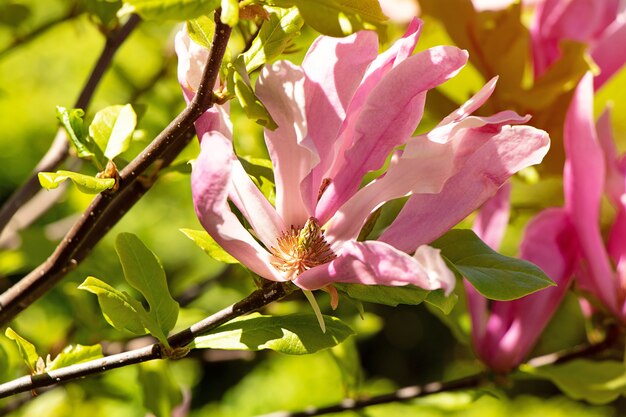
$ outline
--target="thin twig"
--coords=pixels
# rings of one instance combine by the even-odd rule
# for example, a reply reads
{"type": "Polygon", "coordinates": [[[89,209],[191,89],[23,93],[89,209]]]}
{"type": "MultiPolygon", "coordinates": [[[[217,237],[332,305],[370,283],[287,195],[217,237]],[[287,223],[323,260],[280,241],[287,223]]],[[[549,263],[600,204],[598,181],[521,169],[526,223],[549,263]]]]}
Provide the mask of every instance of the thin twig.
{"type": "MultiPolygon", "coordinates": [[[[90,375],[98,374],[108,370],[148,361],[167,358],[168,354],[165,348],[159,343],[155,343],[148,346],[90,361],[58,369],[42,374],[25,376],[0,385],[0,398],[76,379],[90,375]]],[[[212,330],[234,318],[253,312],[288,295],[295,288],[289,283],[272,282],[261,289],[255,291],[243,300],[228,307],[212,315],[184,330],[167,338],[172,350],[186,347],[196,337],[212,330]]]]}
{"type": "Polygon", "coordinates": [[[221,22],[216,11],[216,29],[208,62],[204,70],[201,83],[193,100],[143,151],[120,172],[117,191],[99,194],[92,202],[47,260],[0,296],[0,326],[5,325],[20,312],[44,294],[80,262],[84,259],[95,245],[123,216],[152,185],[153,181],[146,180],[143,176],[138,182],[138,177],[147,173],[153,163],[157,168],[164,168],[179,154],[193,135],[195,120],[213,104],[214,97],[212,89],[217,79],[221,62],[231,33],[231,28],[221,22]]]}
{"type": "Polygon", "coordinates": [[[296,412],[282,411],[264,415],[258,417],[308,417],[348,411],[354,411],[361,410],[367,407],[375,405],[386,404],[394,402],[402,402],[437,393],[446,392],[479,387],[486,380],[486,374],[482,373],[447,382],[435,382],[424,385],[417,385],[404,387],[394,392],[359,400],[345,399],[338,404],[330,406],[318,408],[310,408],[306,410],[296,412]]]}
{"type": "MultiPolygon", "coordinates": [[[[11,196],[0,209],[0,232],[4,229],[20,207],[33,197],[41,188],[38,178],[39,172],[55,170],[67,157],[69,148],[66,133],[63,128],[59,128],[51,146],[32,172],[29,177],[11,196]]],[[[108,36],[102,51],[74,106],[76,108],[86,109],[95,92],[96,88],[110,64],[116,52],[140,22],[140,18],[136,15],[132,15],[125,24],[108,36]]]]}

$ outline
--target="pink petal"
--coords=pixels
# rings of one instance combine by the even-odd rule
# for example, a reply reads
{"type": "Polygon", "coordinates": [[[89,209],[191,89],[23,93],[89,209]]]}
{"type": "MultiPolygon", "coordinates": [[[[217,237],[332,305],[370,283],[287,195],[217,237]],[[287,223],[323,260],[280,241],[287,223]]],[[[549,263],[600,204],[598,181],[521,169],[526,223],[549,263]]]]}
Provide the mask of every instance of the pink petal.
{"type": "Polygon", "coordinates": [[[517,300],[506,302],[492,302],[492,313],[485,333],[481,338],[480,344],[476,346],[479,356],[493,369],[499,371],[507,371],[520,364],[533,347],[562,300],[572,279],[578,256],[578,248],[576,233],[564,209],[548,209],[539,214],[527,227],[521,247],[520,257],[534,263],[543,269],[550,278],[554,280],[557,286],[548,288],[517,300]]]}
{"type": "Polygon", "coordinates": [[[610,108],[606,108],[596,123],[596,129],[598,137],[604,156],[606,167],[606,177],[605,190],[613,205],[619,208],[621,205],[621,200],[622,196],[625,192],[624,175],[612,131],[610,108]]]}
{"type": "Polygon", "coordinates": [[[332,163],[335,143],[341,125],[346,117],[346,110],[368,66],[378,55],[378,43],[376,33],[369,31],[361,31],[345,38],[319,37],[309,49],[301,66],[306,76],[305,85],[306,111],[309,136],[319,153],[321,163],[314,175],[310,175],[303,187],[305,199],[311,209],[315,205],[323,174],[332,163]]]}
{"type": "Polygon", "coordinates": [[[456,74],[467,60],[467,53],[455,47],[435,47],[412,56],[390,71],[372,91],[362,109],[355,125],[355,135],[352,146],[346,150],[343,161],[327,190],[322,196],[316,208],[316,216],[322,224],[329,219],[339,207],[355,193],[359,186],[362,178],[367,172],[380,168],[393,147],[405,142],[417,127],[422,115],[427,90],[435,87],[456,74]]]}
{"type": "Polygon", "coordinates": [[[185,27],[184,27],[177,32],[175,39],[175,50],[178,56],[178,78],[187,102],[191,101],[199,86],[204,68],[209,56],[209,51],[205,48],[197,44],[190,39],[185,27]]]}
{"type": "Polygon", "coordinates": [[[349,241],[344,244],[341,254],[330,263],[316,267],[304,272],[294,280],[295,284],[304,289],[309,290],[317,289],[333,283],[350,283],[372,285],[401,286],[412,284],[428,290],[444,288],[448,294],[452,289],[454,281],[442,260],[438,261],[433,258],[441,257],[436,253],[427,251],[417,257],[427,259],[423,265],[419,260],[384,243],[376,241],[369,241],[363,242],[349,241]]]}
{"type": "Polygon", "coordinates": [[[497,191],[495,195],[486,202],[480,209],[474,222],[473,229],[479,237],[493,249],[497,251],[501,243],[508,225],[510,210],[510,200],[511,186],[508,181],[497,191]]]}
{"type": "Polygon", "coordinates": [[[233,159],[231,163],[231,182],[232,186],[229,193],[229,197],[249,222],[257,238],[261,240],[267,248],[275,245],[278,237],[287,229],[280,216],[254,183],[244,169],[239,160],[233,159]]]}
{"type": "Polygon", "coordinates": [[[595,293],[610,310],[615,311],[617,303],[613,281],[614,275],[603,241],[600,230],[600,203],[604,188],[605,168],[604,156],[597,137],[593,120],[593,79],[591,73],[586,73],[577,88],[566,117],[564,132],[564,140],[567,159],[564,172],[564,187],[566,207],[578,232],[583,253],[589,265],[590,278],[593,280],[595,293]]]}
{"type": "Polygon", "coordinates": [[[602,72],[594,78],[594,88],[597,90],[603,86],[605,82],[609,80],[626,62],[626,48],[615,46],[618,45],[623,46],[626,42],[626,16],[622,15],[620,19],[614,21],[604,34],[602,38],[591,50],[591,56],[602,72]]]}
{"type": "Polygon", "coordinates": [[[405,205],[396,219],[382,235],[379,239],[407,252],[412,252],[420,245],[429,243],[447,231],[481,205],[497,191],[509,177],[521,169],[541,162],[549,147],[549,139],[546,132],[527,126],[504,126],[499,133],[489,132],[489,127],[464,131],[461,147],[455,162],[459,165],[457,173],[448,180],[440,194],[413,194],[405,205]]]}
{"type": "Polygon", "coordinates": [[[403,37],[395,42],[391,47],[375,58],[368,67],[363,78],[350,103],[338,134],[339,138],[327,143],[329,151],[324,163],[315,168],[311,181],[318,186],[323,178],[331,178],[335,176],[337,171],[342,167],[345,151],[353,145],[355,127],[364,105],[372,91],[386,74],[409,57],[415,48],[422,28],[422,21],[414,18],[403,37]]]}
{"type": "Polygon", "coordinates": [[[340,246],[347,240],[356,239],[362,227],[370,214],[385,202],[414,193],[436,193],[440,191],[445,183],[453,173],[453,166],[454,150],[452,144],[444,144],[433,142],[425,138],[419,138],[412,141],[412,156],[406,152],[400,157],[394,157],[384,176],[370,183],[361,189],[337,211],[327,225],[326,236],[328,241],[333,247],[340,246]]]}
{"type": "Polygon", "coordinates": [[[275,131],[265,130],[266,142],[273,165],[276,188],[276,209],[286,225],[302,226],[312,214],[308,211],[300,190],[301,183],[306,176],[319,161],[318,155],[310,138],[306,136],[307,132],[304,90],[305,77],[302,71],[287,61],[280,61],[271,66],[266,66],[256,84],[256,92],[278,125],[275,131]]]}
{"type": "Polygon", "coordinates": [[[201,152],[193,166],[191,178],[193,199],[196,213],[202,225],[222,248],[240,261],[244,265],[259,275],[270,280],[283,281],[284,279],[270,264],[271,255],[259,244],[241,224],[237,218],[231,211],[227,203],[228,194],[231,189],[231,172],[236,158],[233,153],[231,141],[220,133],[216,132],[212,134],[207,133],[201,144],[201,152]]]}

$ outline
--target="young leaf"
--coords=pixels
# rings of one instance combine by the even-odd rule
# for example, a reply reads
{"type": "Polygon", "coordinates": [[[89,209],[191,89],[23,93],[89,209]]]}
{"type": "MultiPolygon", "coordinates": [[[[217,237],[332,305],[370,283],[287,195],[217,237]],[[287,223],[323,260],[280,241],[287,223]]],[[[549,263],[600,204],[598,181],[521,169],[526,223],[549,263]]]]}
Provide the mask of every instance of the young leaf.
{"type": "Polygon", "coordinates": [[[297,314],[286,316],[264,316],[256,313],[249,316],[234,320],[220,327],[211,333],[206,335],[197,337],[188,347],[193,348],[205,348],[235,350],[254,350],[268,349],[287,354],[296,355],[308,354],[337,345],[354,333],[351,328],[337,318],[329,316],[324,316],[326,332],[322,333],[315,314],[297,314]]]}
{"type": "Polygon", "coordinates": [[[250,73],[281,54],[293,39],[299,35],[304,21],[296,8],[283,9],[283,8],[272,9],[269,21],[264,22],[258,34],[253,41],[251,46],[243,55],[247,71],[250,73]]]}
{"type": "Polygon", "coordinates": [[[320,0],[316,1],[304,0],[294,0],[293,3],[295,3],[304,19],[309,25],[322,34],[337,37],[346,36],[363,29],[377,30],[381,31],[387,18],[383,13],[377,0],[320,0]]]}
{"type": "Polygon", "coordinates": [[[103,153],[106,158],[112,159],[128,149],[132,136],[136,126],[137,117],[131,105],[128,104],[124,105],[115,105],[107,107],[99,111],[95,116],[93,121],[89,127],[89,133],[103,153]]]}
{"type": "Polygon", "coordinates": [[[49,371],[92,360],[102,357],[102,349],[100,345],[83,346],[83,345],[78,344],[76,345],[70,345],[63,349],[63,351],[56,356],[55,359],[48,363],[46,367],[46,371],[49,371]]]}
{"type": "Polygon", "coordinates": [[[37,367],[37,363],[40,358],[38,354],[34,345],[19,335],[12,329],[8,327],[5,332],[6,337],[7,337],[15,342],[18,348],[20,355],[29,368],[32,373],[35,373],[37,367]]]}
{"type": "Polygon", "coordinates": [[[240,156],[239,160],[247,173],[253,181],[259,188],[268,201],[273,204],[275,203],[275,183],[272,163],[269,159],[249,157],[250,156],[240,156]]]}
{"type": "Polygon", "coordinates": [[[180,231],[193,241],[197,245],[209,256],[218,261],[231,264],[239,263],[239,261],[226,252],[206,231],[202,230],[184,229],[180,229],[180,231]]]}
{"type": "Polygon", "coordinates": [[[239,7],[238,0],[221,0],[221,11],[220,18],[221,22],[229,26],[234,27],[239,20],[239,7]]]}
{"type": "Polygon", "coordinates": [[[249,78],[243,58],[240,56],[233,64],[229,66],[228,73],[228,91],[234,94],[239,101],[248,118],[255,120],[259,124],[273,131],[277,126],[267,110],[255,94],[250,84],[249,78]]]}
{"type": "Polygon", "coordinates": [[[452,263],[454,268],[470,282],[478,292],[489,299],[498,300],[513,300],[540,290],[554,284],[540,268],[529,262],[523,260],[502,255],[492,250],[470,230],[453,229],[432,243],[432,246],[441,249],[442,256],[452,263]]]}
{"type": "Polygon", "coordinates": [[[83,130],[83,121],[84,111],[81,109],[67,109],[61,106],[56,106],[56,113],[57,119],[61,122],[67,133],[71,142],[75,148],[79,157],[84,158],[90,158],[94,156],[94,154],[90,148],[88,141],[88,139],[83,130]]]}
{"type": "Polygon", "coordinates": [[[208,49],[211,47],[212,39],[215,29],[215,25],[214,21],[207,16],[199,16],[201,17],[187,21],[186,28],[188,33],[191,40],[200,45],[208,49]]]}
{"type": "Polygon", "coordinates": [[[60,170],[55,173],[51,172],[42,172],[38,173],[38,178],[42,187],[49,190],[57,188],[59,184],[68,179],[72,181],[80,191],[86,194],[97,194],[105,190],[112,188],[115,184],[115,179],[111,178],[98,178],[74,172],[62,170],[60,170]]]}
{"type": "Polygon", "coordinates": [[[117,15],[126,15],[136,13],[148,20],[171,21],[180,21],[189,20],[200,16],[209,14],[221,5],[221,0],[125,0],[125,4],[117,15]]]}
{"type": "Polygon", "coordinates": [[[149,305],[148,317],[162,332],[164,336],[154,334],[154,330],[146,323],[146,327],[151,330],[154,336],[159,338],[161,342],[166,343],[165,337],[176,323],[179,309],[179,305],[172,297],[169,291],[164,270],[156,255],[145,246],[138,237],[130,233],[121,233],[117,237],[115,246],[123,268],[124,275],[129,284],[142,293],[149,305]]]}
{"type": "Polygon", "coordinates": [[[412,285],[397,287],[377,285],[351,284],[342,284],[338,283],[333,285],[339,290],[345,293],[350,297],[357,300],[381,304],[395,307],[400,304],[417,305],[423,302],[429,294],[429,291],[412,285]]]}
{"type": "Polygon", "coordinates": [[[125,329],[137,335],[142,335],[146,333],[145,327],[141,320],[141,316],[132,302],[132,298],[127,293],[119,291],[105,283],[94,277],[89,277],[77,288],[88,291],[96,295],[101,309],[106,321],[116,329],[121,331],[125,329]]]}
{"type": "Polygon", "coordinates": [[[585,359],[578,359],[558,365],[544,366],[535,368],[528,365],[522,365],[520,369],[525,372],[551,381],[570,397],[576,400],[584,400],[594,404],[606,404],[616,399],[621,395],[626,395],[626,369],[623,363],[610,360],[596,362],[585,359]]]}

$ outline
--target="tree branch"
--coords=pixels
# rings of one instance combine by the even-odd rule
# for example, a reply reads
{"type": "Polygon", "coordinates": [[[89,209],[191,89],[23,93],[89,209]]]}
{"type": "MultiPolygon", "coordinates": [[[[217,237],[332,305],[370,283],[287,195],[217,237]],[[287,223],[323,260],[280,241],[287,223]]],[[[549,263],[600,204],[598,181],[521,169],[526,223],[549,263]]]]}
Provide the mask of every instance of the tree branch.
{"type": "MultiPolygon", "coordinates": [[[[38,173],[44,171],[53,171],[67,158],[69,147],[66,133],[63,128],[59,128],[51,146],[32,172],[29,177],[11,196],[0,209],[0,234],[7,225],[19,208],[36,194],[41,188],[38,178],[38,173]]],[[[73,108],[87,108],[95,92],[96,88],[110,64],[116,52],[140,22],[140,18],[136,15],[132,15],[125,24],[108,36],[102,51],[73,108]]]]}
{"type": "MultiPolygon", "coordinates": [[[[25,376],[0,385],[0,399],[11,395],[32,390],[83,377],[100,373],[108,370],[157,359],[163,359],[168,357],[168,352],[159,342],[148,346],[90,361],[58,369],[42,374],[25,376]]],[[[295,288],[291,283],[269,282],[266,286],[254,292],[244,299],[216,313],[180,332],[169,337],[168,341],[172,349],[183,348],[189,344],[194,338],[210,331],[235,318],[255,311],[288,295],[295,288]]]]}
{"type": "Polygon", "coordinates": [[[143,151],[120,172],[117,191],[99,194],[81,216],[47,260],[0,296],[0,326],[6,325],[17,314],[38,299],[87,256],[93,247],[123,216],[152,185],[155,175],[137,180],[139,176],[147,173],[149,168],[154,164],[157,169],[166,167],[178,155],[193,136],[195,120],[212,105],[214,97],[212,89],[216,82],[220,66],[232,29],[221,22],[216,11],[216,29],[208,62],[205,67],[198,91],[188,107],[181,112],[143,151]]]}
{"type": "Polygon", "coordinates": [[[408,401],[417,398],[437,393],[453,391],[471,388],[475,388],[481,386],[486,379],[486,373],[482,373],[447,382],[435,382],[424,385],[417,385],[404,387],[394,392],[360,400],[344,399],[341,403],[326,407],[316,408],[310,408],[304,411],[294,412],[283,411],[268,414],[258,417],[309,417],[341,412],[361,410],[370,406],[398,402],[408,401]]]}

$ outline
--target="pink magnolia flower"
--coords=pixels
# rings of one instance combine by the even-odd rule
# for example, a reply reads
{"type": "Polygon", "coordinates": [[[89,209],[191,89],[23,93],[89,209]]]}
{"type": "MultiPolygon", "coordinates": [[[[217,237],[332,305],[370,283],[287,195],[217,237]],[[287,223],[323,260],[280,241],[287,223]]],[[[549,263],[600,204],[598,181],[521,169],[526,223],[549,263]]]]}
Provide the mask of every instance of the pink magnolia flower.
{"type": "Polygon", "coordinates": [[[536,78],[544,73],[550,65],[560,57],[560,43],[564,40],[571,40],[583,42],[589,45],[589,53],[602,72],[595,79],[596,89],[600,88],[626,61],[626,49],[615,46],[622,45],[626,42],[626,17],[624,7],[625,3],[620,4],[620,0],[544,0],[539,5],[531,27],[531,35],[533,48],[534,68],[536,78]]]}
{"type": "MultiPolygon", "coordinates": [[[[467,61],[467,52],[451,46],[435,47],[412,55],[422,24],[414,19],[404,37],[379,56],[376,33],[364,31],[342,39],[320,37],[314,42],[300,67],[283,60],[264,68],[256,84],[256,92],[278,125],[276,131],[265,130],[265,140],[274,169],[276,189],[275,206],[266,199],[246,173],[233,150],[230,125],[224,118],[224,108],[212,109],[196,125],[202,148],[192,170],[192,189],[196,212],[203,226],[222,247],[258,275],[273,281],[291,281],[304,290],[321,289],[337,282],[399,286],[411,284],[430,290],[442,288],[449,294],[455,280],[436,250],[426,245],[479,206],[519,169],[540,162],[550,145],[547,133],[528,126],[509,126],[529,120],[508,110],[489,117],[470,116],[490,96],[495,86],[495,79],[427,134],[411,138],[423,114],[427,91],[455,75],[467,61]],[[356,241],[369,215],[387,201],[411,195],[401,214],[378,240],[356,241]],[[364,174],[382,168],[390,153],[392,157],[384,174],[360,188],[364,174]],[[233,213],[228,201],[238,208],[249,224],[249,231],[233,213]]],[[[188,98],[203,60],[188,56],[195,48],[181,31],[177,38],[177,51],[183,64],[179,77],[188,98]]]]}
{"type": "MultiPolygon", "coordinates": [[[[474,346],[479,357],[493,369],[501,371],[510,370],[519,364],[529,352],[559,305],[571,281],[575,278],[580,288],[586,291],[619,319],[626,321],[626,157],[618,157],[611,133],[609,114],[605,112],[594,127],[593,116],[593,76],[588,72],[579,84],[567,114],[564,136],[567,157],[564,172],[565,207],[548,209],[540,213],[528,226],[522,243],[520,256],[540,266],[557,285],[521,299],[509,302],[493,302],[488,312],[487,301],[468,286],[468,304],[472,317],[474,346]],[[605,194],[618,212],[605,243],[600,228],[600,204],[605,194]]],[[[508,196],[502,195],[481,212],[474,229],[492,246],[498,247],[508,219],[508,196]]]]}
{"type": "Polygon", "coordinates": [[[418,0],[379,0],[380,5],[383,12],[391,21],[398,23],[409,23],[414,17],[419,15],[420,11],[418,0]]]}

